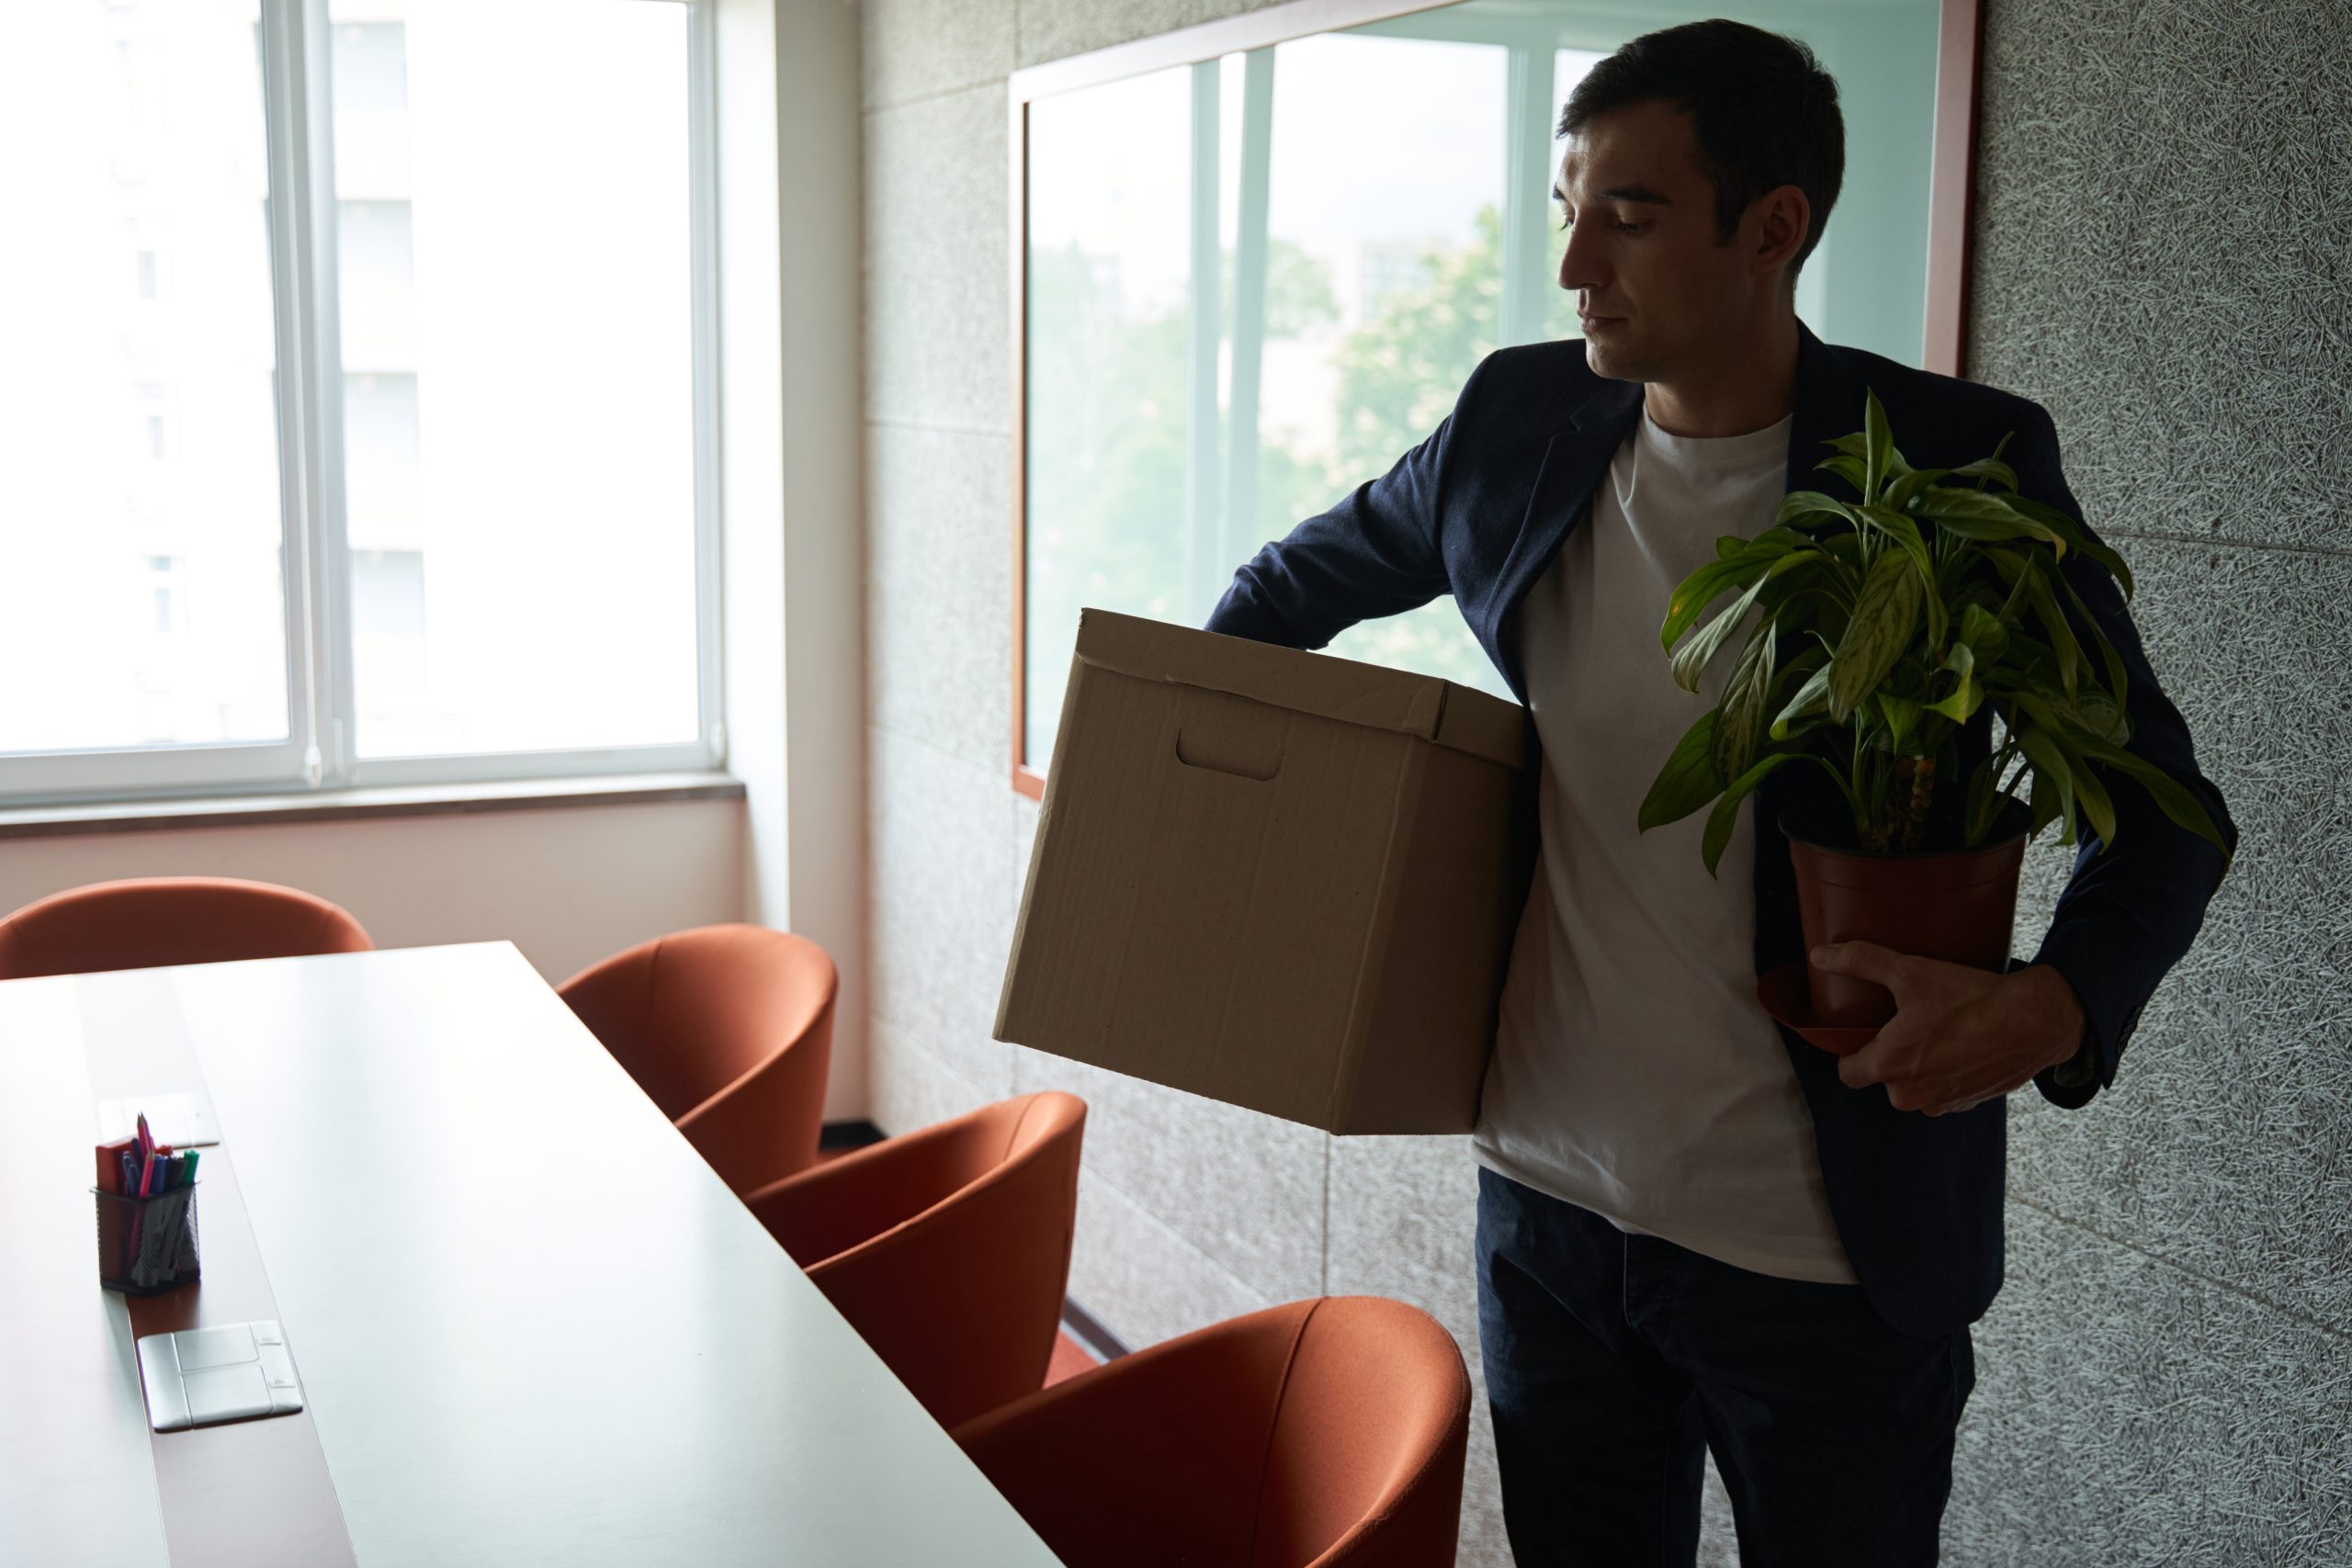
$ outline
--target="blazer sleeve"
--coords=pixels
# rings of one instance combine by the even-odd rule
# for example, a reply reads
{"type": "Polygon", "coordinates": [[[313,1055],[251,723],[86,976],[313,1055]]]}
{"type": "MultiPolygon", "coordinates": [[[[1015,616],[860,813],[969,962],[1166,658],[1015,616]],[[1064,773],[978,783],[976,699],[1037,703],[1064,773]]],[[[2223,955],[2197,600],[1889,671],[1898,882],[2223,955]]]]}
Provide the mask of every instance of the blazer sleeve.
{"type": "MultiPolygon", "coordinates": [[[[2083,1048],[2075,1060],[2038,1073],[2035,1083],[2047,1100],[2067,1109],[2080,1108],[2114,1081],[2121,1055],[2157,983],[2188,949],[2228,863],[2222,850],[2168,818],[2143,786],[2109,773],[2117,836],[2105,846],[2078,812],[2076,861],[2034,964],[2051,965],[2069,980],[2086,1018],[2083,1048]]],[[[2098,564],[2075,552],[2061,569],[2116,650],[2126,672],[2131,751],[2169,773],[2200,800],[2233,852],[2238,837],[2220,792],[2199,771],[2187,724],[2156,681],[2118,582],[2098,564]]],[[[2064,479],[2054,425],[2045,410],[2033,406],[2015,467],[2021,492],[2082,519],[2082,510],[2064,479]]]]}
{"type": "Polygon", "coordinates": [[[1465,384],[1453,411],[1382,477],[1360,485],[1328,511],[1300,523],[1283,538],[1267,543],[1238,572],[1205,624],[1205,630],[1300,649],[1317,649],[1357,622],[1410,611],[1450,591],[1440,544],[1442,506],[1460,423],[1484,366],[1465,384]]]}

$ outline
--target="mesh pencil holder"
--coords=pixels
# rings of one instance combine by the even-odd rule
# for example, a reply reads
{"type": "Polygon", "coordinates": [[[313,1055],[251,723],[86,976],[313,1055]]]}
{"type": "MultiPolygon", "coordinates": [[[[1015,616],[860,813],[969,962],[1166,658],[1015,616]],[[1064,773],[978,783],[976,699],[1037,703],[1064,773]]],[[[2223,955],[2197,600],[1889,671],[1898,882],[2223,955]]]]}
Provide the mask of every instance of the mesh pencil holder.
{"type": "Polygon", "coordinates": [[[115,1194],[95,1188],[100,1277],[103,1287],[131,1296],[153,1296],[197,1280],[200,1275],[196,1183],[142,1198],[115,1194]]]}

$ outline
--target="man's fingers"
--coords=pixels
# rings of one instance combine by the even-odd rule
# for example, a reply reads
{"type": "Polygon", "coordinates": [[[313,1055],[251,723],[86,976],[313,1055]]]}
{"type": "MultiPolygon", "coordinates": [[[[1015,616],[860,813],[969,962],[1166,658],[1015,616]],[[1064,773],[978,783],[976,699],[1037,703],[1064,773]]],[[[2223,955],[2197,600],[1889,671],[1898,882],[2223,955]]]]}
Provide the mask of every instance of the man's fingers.
{"type": "Polygon", "coordinates": [[[1890,1058],[1886,1043],[1891,1024],[1857,1051],[1842,1055],[1838,1061],[1838,1073],[1843,1083],[1851,1088],[1858,1088],[1883,1081],[1890,1058]]]}
{"type": "Polygon", "coordinates": [[[1826,972],[1856,976],[1894,989],[1910,960],[1908,956],[1869,942],[1850,941],[1816,945],[1809,954],[1815,966],[1826,972]]]}

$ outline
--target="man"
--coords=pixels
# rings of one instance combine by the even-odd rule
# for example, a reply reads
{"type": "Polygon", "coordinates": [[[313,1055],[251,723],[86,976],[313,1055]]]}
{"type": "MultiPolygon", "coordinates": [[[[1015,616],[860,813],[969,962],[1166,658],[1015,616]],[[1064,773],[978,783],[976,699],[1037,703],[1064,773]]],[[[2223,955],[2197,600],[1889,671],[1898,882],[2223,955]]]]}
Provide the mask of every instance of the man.
{"type": "MultiPolygon", "coordinates": [[[[1642,836],[1635,811],[1651,777],[1703,702],[1674,686],[1657,638],[1669,591],[1728,534],[1758,534],[1789,489],[1822,487],[1826,439],[1859,429],[1872,388],[1914,465],[1949,467],[1988,454],[2005,433],[2022,491],[2077,516],[2046,412],[2028,400],[1820,343],[1793,314],[1794,278],[1837,198],[1844,150],[1835,85],[1803,44],[1721,19],[1645,35],[1595,66],[1565,107],[1557,193],[1570,234],[1559,283],[1577,293],[1585,337],[1488,355],[1439,429],[1385,475],[1266,547],[1238,573],[1208,629],[1314,649],[1351,624],[1451,594],[1532,716],[1542,743],[1541,857],[1515,945],[1477,1131],[1480,1333],[1510,1537],[1521,1564],[1690,1562],[1704,1445],[1731,1493],[1745,1565],[1934,1562],[1958,1419],[1975,1379],[1969,1330],[2000,1286],[2006,1095],[2029,1083],[2069,1109],[2110,1085],[2143,1003],[2193,937],[2225,861],[2124,785],[2111,852],[2089,835],[2035,961],[1999,976],[1848,942],[1819,961],[1888,986],[1899,1011],[1865,1050],[1840,1059],[1776,1029],[1753,999],[1756,976],[1802,955],[1789,852],[1772,824],[1797,769],[1768,781],[1712,880],[1701,865],[1698,818],[1642,836]]],[[[2125,661],[2134,750],[2194,789],[2233,842],[2234,831],[2145,659],[2115,583],[2075,555],[2067,573],[2125,661]]]]}

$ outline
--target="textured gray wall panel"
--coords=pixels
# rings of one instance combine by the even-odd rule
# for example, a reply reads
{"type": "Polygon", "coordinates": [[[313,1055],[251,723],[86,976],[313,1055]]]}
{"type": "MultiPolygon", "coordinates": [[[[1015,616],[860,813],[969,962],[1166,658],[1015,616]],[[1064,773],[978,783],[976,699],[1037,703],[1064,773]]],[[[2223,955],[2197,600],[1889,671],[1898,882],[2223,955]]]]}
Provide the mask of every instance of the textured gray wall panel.
{"type": "MultiPolygon", "coordinates": [[[[2243,834],[2239,852],[2188,957],[2165,980],[2125,1055],[2117,1084],[2079,1112],[2063,1112],[2033,1094],[2012,1108],[2012,1187],[2047,1208],[2325,1325],[2352,1325],[2352,1041],[2344,968],[2352,949],[2352,784],[2339,761],[2347,739],[2346,682],[2331,693],[2311,689],[2352,639],[2352,556],[2124,539],[2141,585],[2135,610],[2160,679],[2193,723],[2202,764],[2223,790],[2243,834]]],[[[2041,850],[2025,908],[2046,912],[2072,852],[2041,850]]],[[[2021,934],[2020,952],[2038,941],[2039,918],[2021,934]]]]}
{"type": "Polygon", "coordinates": [[[1017,1047],[1019,1089],[1059,1089],[1084,1098],[1090,1108],[1086,1137],[1088,1166],[1228,1273],[1275,1303],[1321,1294],[1327,1138],[1316,1130],[1050,1055],[1017,1047]]]}
{"type": "Polygon", "coordinates": [[[949,1120],[1003,1097],[967,1081],[955,1066],[901,1033],[888,1019],[870,1019],[868,1039],[875,1043],[869,1086],[870,1117],[877,1126],[897,1133],[909,1132],[949,1120]]]}
{"type": "Polygon", "coordinates": [[[869,857],[871,1010],[898,1027],[889,1038],[912,1040],[954,1066],[965,1079],[998,1099],[1012,1093],[1012,1047],[989,1038],[1012,922],[1002,902],[1013,833],[1012,796],[1004,773],[975,766],[915,739],[868,728],[873,791],[869,857]]]}
{"type": "Polygon", "coordinates": [[[2114,1568],[2118,1564],[2196,1563],[2201,1568],[2278,1568],[2352,1562],[2352,1348],[2343,1339],[2064,1221],[2013,1202],[2009,1221],[2011,1285],[1974,1331],[1980,1379],[1962,1421],[1944,1561],[1972,1568],[2114,1568]]]}
{"type": "Polygon", "coordinates": [[[863,107],[872,110],[1002,80],[1014,63],[1015,0],[861,0],[863,107]]]}
{"type": "MultiPolygon", "coordinates": [[[[865,288],[866,309],[866,412],[869,419],[1010,435],[1010,361],[1007,92],[1001,81],[865,115],[865,288]]],[[[1009,524],[1000,519],[994,531],[1001,541],[1009,524]]]]}
{"type": "Polygon", "coordinates": [[[1263,7],[1276,0],[1021,0],[1019,6],[1018,63],[1027,66],[1263,7]]]}
{"type": "Polygon", "coordinates": [[[1081,1174],[1069,1292],[1131,1348],[1157,1343],[1194,1329],[1279,1303],[1279,1300],[1236,1278],[1091,1168],[1081,1174]]]}
{"type": "Polygon", "coordinates": [[[2352,416],[2352,59],[2346,0],[1993,0],[1988,15],[1974,260],[1973,376],[2042,400],[2057,417],[2075,489],[2107,528],[2352,547],[2352,451],[2343,438],[2352,416]]]}
{"type": "Polygon", "coordinates": [[[1003,536],[1010,515],[1010,448],[1005,436],[876,423],[868,429],[866,533],[869,581],[890,588],[873,594],[866,619],[868,690],[874,724],[922,740],[1003,777],[1011,724],[1010,552],[1003,536]]]}

